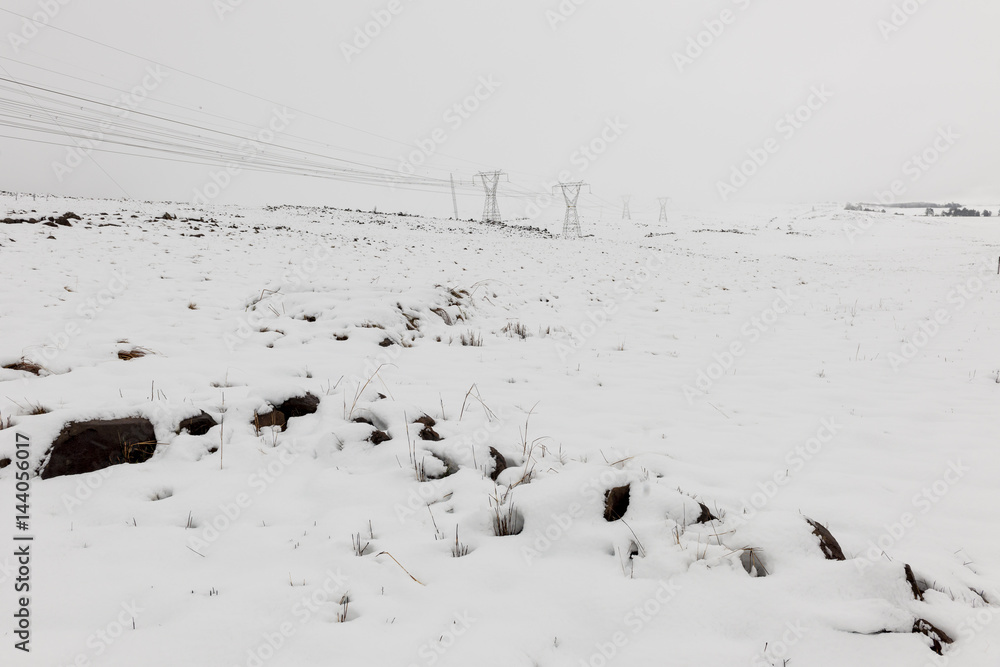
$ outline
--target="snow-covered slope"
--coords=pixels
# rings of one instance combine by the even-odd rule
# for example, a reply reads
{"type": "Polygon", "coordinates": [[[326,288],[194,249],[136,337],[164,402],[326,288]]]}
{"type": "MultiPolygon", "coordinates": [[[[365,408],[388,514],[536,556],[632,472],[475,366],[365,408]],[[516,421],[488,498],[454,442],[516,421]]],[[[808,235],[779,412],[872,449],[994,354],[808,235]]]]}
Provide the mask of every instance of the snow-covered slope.
{"type": "MultiPolygon", "coordinates": [[[[998,229],[989,219],[947,220],[802,207],[712,215],[681,211],[667,226],[641,223],[592,230],[594,237],[568,241],[527,230],[403,216],[304,208],[255,209],[3,196],[4,215],[17,219],[76,212],[72,225],[0,224],[0,366],[33,360],[43,371],[0,370],[0,453],[16,462],[16,433],[30,438],[29,469],[45,466],[49,447],[66,422],[142,416],[154,423],[159,446],[149,462],[31,482],[31,655],[15,652],[13,541],[3,537],[3,664],[60,665],[743,665],[995,665],[1000,657],[999,448],[998,229]],[[256,430],[253,417],[307,392],[321,399],[317,412],[256,430]],[[939,657],[913,623],[926,620],[956,640],[939,657]],[[204,411],[221,423],[202,436],[176,433],[180,421],[204,411]],[[606,490],[629,486],[623,519],[606,521],[606,490]],[[847,560],[830,560],[808,519],[828,528],[847,560]],[[496,509],[520,534],[495,536],[496,509]],[[439,440],[422,439],[420,417],[432,417],[439,440]],[[492,446],[508,464],[494,483],[492,446]],[[916,600],[907,565],[924,600],[916,600]]],[[[15,464],[0,470],[4,532],[14,534],[15,464]]]]}

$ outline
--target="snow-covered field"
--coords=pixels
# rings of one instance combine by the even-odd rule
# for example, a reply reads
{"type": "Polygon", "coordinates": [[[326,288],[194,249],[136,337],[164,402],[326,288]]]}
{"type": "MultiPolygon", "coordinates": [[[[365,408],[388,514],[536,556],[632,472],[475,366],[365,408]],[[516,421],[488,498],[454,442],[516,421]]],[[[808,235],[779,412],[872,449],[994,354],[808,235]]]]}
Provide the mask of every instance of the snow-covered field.
{"type": "Polygon", "coordinates": [[[42,373],[0,369],[0,444],[2,505],[3,664],[161,666],[424,665],[576,667],[586,665],[996,666],[1000,660],[1000,484],[998,226],[990,219],[945,219],[847,212],[839,206],[804,206],[714,215],[681,210],[667,226],[641,222],[585,227],[595,237],[573,240],[475,223],[307,208],[192,207],[173,204],[4,197],[4,218],[78,213],[71,227],[0,223],[0,366],[35,359],[42,373]],[[31,654],[14,651],[16,433],[30,438],[29,469],[44,467],[49,446],[67,422],[145,416],[155,425],[158,448],[149,462],[31,482],[31,654]],[[321,399],[318,411],[257,432],[253,415],[308,392],[321,399]],[[176,433],[180,421],[204,411],[222,423],[201,436],[176,433]],[[938,656],[925,635],[911,632],[921,618],[956,640],[938,656]],[[623,519],[606,521],[605,491],[629,485],[623,519]],[[807,518],[830,529],[847,560],[829,560],[807,518]],[[496,504],[521,533],[498,537],[493,525],[496,504]],[[420,438],[423,416],[433,417],[439,442],[420,438]],[[509,465],[493,482],[493,446],[509,465]],[[368,438],[377,428],[391,438],[375,446],[368,438]],[[917,600],[905,570],[909,564],[923,600],[917,600]],[[123,361],[118,354],[138,349],[147,356],[123,361]]]}

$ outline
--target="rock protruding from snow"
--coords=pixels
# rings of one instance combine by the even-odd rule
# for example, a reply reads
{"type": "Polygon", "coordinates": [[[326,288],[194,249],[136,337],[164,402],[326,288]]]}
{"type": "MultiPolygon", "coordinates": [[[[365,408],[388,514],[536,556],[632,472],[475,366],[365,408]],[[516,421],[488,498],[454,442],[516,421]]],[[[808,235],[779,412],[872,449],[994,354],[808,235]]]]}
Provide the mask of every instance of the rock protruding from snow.
{"type": "Polygon", "coordinates": [[[263,413],[255,413],[253,424],[258,431],[263,428],[277,426],[284,432],[287,428],[288,419],[314,414],[317,411],[320,401],[315,395],[308,393],[303,396],[293,397],[288,399],[269,412],[263,413]]]}
{"type": "Polygon", "coordinates": [[[696,522],[700,524],[709,523],[713,521],[717,521],[718,519],[710,510],[704,503],[699,502],[700,514],[696,522]]]}
{"type": "Polygon", "coordinates": [[[303,396],[290,398],[278,406],[277,410],[284,414],[286,419],[289,419],[314,414],[318,409],[320,402],[319,398],[309,392],[303,396]]]}
{"type": "Polygon", "coordinates": [[[621,487],[612,488],[606,492],[604,517],[606,521],[611,522],[620,520],[628,510],[630,497],[630,486],[626,485],[621,487]]]}
{"type": "Polygon", "coordinates": [[[508,466],[506,459],[496,448],[491,446],[489,450],[490,456],[493,461],[493,469],[490,476],[493,481],[496,481],[499,476],[508,466]]]}
{"type": "Polygon", "coordinates": [[[811,519],[805,518],[813,530],[813,534],[818,537],[821,549],[828,560],[844,561],[846,558],[838,542],[826,527],[811,519]]]}
{"type": "Polygon", "coordinates": [[[186,431],[193,436],[202,436],[206,434],[218,424],[216,420],[206,412],[202,411],[199,415],[181,421],[178,427],[178,433],[186,431]]]}
{"type": "Polygon", "coordinates": [[[99,420],[71,423],[65,426],[51,448],[48,460],[40,476],[44,479],[62,476],[89,473],[122,463],[142,463],[153,457],[157,444],[154,428],[150,421],[144,418],[125,418],[114,420],[99,420]]]}

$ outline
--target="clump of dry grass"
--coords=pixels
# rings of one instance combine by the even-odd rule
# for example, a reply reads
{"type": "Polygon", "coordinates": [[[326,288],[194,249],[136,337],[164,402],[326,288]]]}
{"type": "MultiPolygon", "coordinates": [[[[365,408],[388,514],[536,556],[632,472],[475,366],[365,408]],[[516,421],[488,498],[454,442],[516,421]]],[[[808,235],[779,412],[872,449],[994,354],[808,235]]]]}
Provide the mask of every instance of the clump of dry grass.
{"type": "Polygon", "coordinates": [[[48,414],[51,410],[39,403],[33,403],[25,398],[25,406],[15,401],[11,401],[20,409],[23,414],[31,416],[48,414]]]}
{"type": "Polygon", "coordinates": [[[471,330],[460,335],[460,341],[462,346],[466,346],[481,347],[483,344],[483,339],[481,334],[471,330]]]}
{"type": "Polygon", "coordinates": [[[365,541],[363,544],[361,533],[356,533],[352,535],[352,546],[355,556],[359,557],[363,556],[370,545],[370,542],[365,541]]]}
{"type": "Polygon", "coordinates": [[[458,558],[463,557],[469,554],[470,550],[468,546],[461,543],[459,539],[459,530],[457,524],[456,527],[455,541],[451,550],[453,557],[458,558]]]}
{"type": "Polygon", "coordinates": [[[509,322],[501,329],[501,333],[505,333],[509,337],[518,337],[524,341],[529,335],[526,326],[519,322],[509,322]]]}
{"type": "Polygon", "coordinates": [[[336,614],[336,623],[343,623],[347,622],[348,618],[349,607],[350,599],[348,594],[344,594],[341,598],[339,602],[341,608],[336,614]]]}
{"type": "Polygon", "coordinates": [[[520,534],[523,529],[523,519],[520,513],[515,507],[513,501],[507,503],[506,493],[504,498],[495,495],[490,498],[491,509],[493,513],[492,522],[495,536],[510,536],[520,534]]]}

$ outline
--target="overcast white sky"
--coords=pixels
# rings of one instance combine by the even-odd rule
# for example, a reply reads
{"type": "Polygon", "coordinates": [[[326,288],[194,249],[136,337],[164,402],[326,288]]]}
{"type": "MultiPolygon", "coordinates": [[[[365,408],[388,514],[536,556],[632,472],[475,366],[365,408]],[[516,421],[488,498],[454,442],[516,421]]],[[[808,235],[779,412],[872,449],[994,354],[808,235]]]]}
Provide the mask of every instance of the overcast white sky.
{"type": "MultiPolygon", "coordinates": [[[[1000,130],[996,121],[1000,90],[1000,4],[993,0],[845,0],[834,2],[787,0],[564,1],[576,11],[553,27],[559,1],[399,0],[400,11],[372,42],[348,63],[342,45],[391,1],[244,0],[220,19],[219,8],[240,0],[173,0],[159,3],[122,0],[48,0],[59,11],[25,43],[23,19],[0,12],[0,75],[114,102],[119,94],[86,81],[129,89],[141,83],[148,63],[53,29],[57,27],[174,67],[140,110],[197,120],[205,118],[163,101],[264,128],[275,105],[231,90],[246,91],[297,110],[286,132],[288,140],[311,139],[313,150],[393,169],[438,127],[448,138],[420,173],[468,182],[479,169],[503,168],[511,175],[500,191],[541,191],[560,174],[592,184],[591,207],[632,193],[635,214],[656,216],[656,196],[671,195],[677,205],[720,205],[719,182],[771,138],[778,149],[728,202],[871,201],[898,178],[906,185],[901,199],[1000,203],[1000,130]],[[500,84],[459,127],[445,119],[448,108],[474,93],[482,76],[500,84]],[[726,10],[730,20],[702,52],[680,71],[675,57],[726,10]],[[775,124],[807,101],[815,88],[831,94],[793,134],[775,124]],[[918,174],[906,161],[930,148],[944,127],[956,136],[934,165],[918,174]],[[603,154],[590,161],[575,153],[614,120],[624,128],[603,154]],[[916,10],[898,30],[884,34],[897,6],[916,10]],[[227,88],[179,73],[192,72],[227,88]]],[[[52,165],[66,160],[66,148],[0,138],[0,188],[54,193],[190,200],[214,168],[95,153],[59,182],[52,165]]],[[[446,191],[431,194],[296,177],[242,173],[216,198],[220,202],[309,203],[450,215],[452,198],[446,191]]],[[[25,15],[43,11],[47,0],[5,0],[5,8],[25,15]]],[[[462,217],[480,216],[483,201],[470,192],[460,198],[462,217]]],[[[500,206],[507,217],[523,212],[528,199],[504,198],[500,206]]],[[[40,136],[2,127],[0,135],[40,136]]]]}

